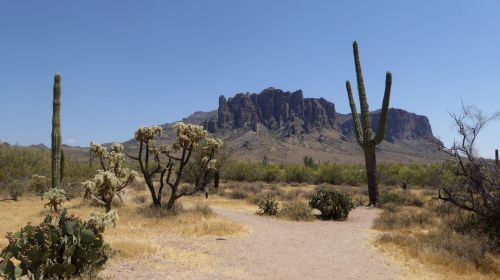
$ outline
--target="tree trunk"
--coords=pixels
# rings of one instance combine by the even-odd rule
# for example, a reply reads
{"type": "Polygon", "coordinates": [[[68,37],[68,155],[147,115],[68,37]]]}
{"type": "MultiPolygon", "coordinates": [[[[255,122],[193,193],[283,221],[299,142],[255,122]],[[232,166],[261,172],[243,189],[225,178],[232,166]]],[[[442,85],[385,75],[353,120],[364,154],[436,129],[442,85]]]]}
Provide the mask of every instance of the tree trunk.
{"type": "Polygon", "coordinates": [[[161,200],[156,194],[154,186],[152,181],[150,180],[152,179],[148,179],[146,180],[145,180],[149,190],[150,190],[151,195],[153,204],[154,209],[155,208],[161,208],[161,200]]]}
{"type": "Polygon", "coordinates": [[[111,211],[112,205],[112,200],[108,200],[110,201],[106,201],[106,203],[105,208],[106,208],[105,212],[108,213],[111,211]]]}
{"type": "Polygon", "coordinates": [[[176,188],[172,189],[171,194],[169,200],[167,204],[167,209],[169,210],[173,208],[176,198],[175,199],[176,193],[176,189],[174,189],[176,188]]]}
{"type": "Polygon", "coordinates": [[[375,145],[369,145],[363,149],[364,151],[366,171],[367,173],[368,186],[369,202],[369,206],[378,204],[378,189],[377,170],[375,150],[375,145]]]}

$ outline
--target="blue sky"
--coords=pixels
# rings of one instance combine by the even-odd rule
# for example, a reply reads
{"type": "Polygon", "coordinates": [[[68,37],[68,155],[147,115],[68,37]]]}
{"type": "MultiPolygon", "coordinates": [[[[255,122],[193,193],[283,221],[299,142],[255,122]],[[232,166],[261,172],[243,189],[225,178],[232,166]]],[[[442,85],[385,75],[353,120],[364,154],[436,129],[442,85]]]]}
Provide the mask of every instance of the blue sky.
{"type": "MultiPolygon", "coordinates": [[[[448,112],[458,110],[461,100],[490,114],[500,109],[500,1],[295,1],[262,0],[258,1],[119,1],[0,1],[0,140],[18,144],[50,143],[52,81],[55,72],[63,73],[62,126],[63,141],[69,144],[86,146],[91,141],[98,142],[123,141],[132,137],[135,129],[142,125],[159,124],[178,120],[197,110],[207,111],[217,109],[217,97],[222,94],[229,96],[239,92],[258,92],[270,86],[287,90],[302,89],[306,97],[323,97],[335,103],[339,113],[349,112],[344,82],[355,78],[352,54],[352,41],[358,39],[369,101],[372,110],[379,108],[382,100],[385,70],[394,73],[391,106],[428,116],[435,134],[449,144],[455,135],[448,112]]],[[[486,128],[478,141],[480,153],[489,157],[495,148],[500,148],[500,121],[486,128]]]]}

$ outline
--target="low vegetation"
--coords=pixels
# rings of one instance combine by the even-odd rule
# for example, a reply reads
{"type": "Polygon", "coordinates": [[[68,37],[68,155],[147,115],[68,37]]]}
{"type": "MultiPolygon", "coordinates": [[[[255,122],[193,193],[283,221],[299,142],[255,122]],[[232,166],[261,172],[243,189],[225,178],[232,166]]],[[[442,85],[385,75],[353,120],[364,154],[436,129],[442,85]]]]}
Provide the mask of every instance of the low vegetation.
{"type": "Polygon", "coordinates": [[[66,278],[83,275],[89,276],[96,275],[103,267],[109,256],[109,247],[104,241],[101,231],[96,222],[92,220],[84,222],[74,216],[69,216],[65,212],[58,216],[54,217],[47,215],[42,223],[36,226],[29,224],[23,227],[19,232],[7,234],[8,246],[1,251],[0,275],[8,279],[16,279],[25,275],[31,279],[41,279],[66,278]]]}
{"type": "Polygon", "coordinates": [[[346,195],[339,192],[333,189],[322,188],[315,193],[311,198],[309,202],[309,206],[314,209],[318,209],[321,213],[323,218],[326,219],[342,220],[347,218],[350,212],[354,207],[352,200],[350,195],[346,195]]]}

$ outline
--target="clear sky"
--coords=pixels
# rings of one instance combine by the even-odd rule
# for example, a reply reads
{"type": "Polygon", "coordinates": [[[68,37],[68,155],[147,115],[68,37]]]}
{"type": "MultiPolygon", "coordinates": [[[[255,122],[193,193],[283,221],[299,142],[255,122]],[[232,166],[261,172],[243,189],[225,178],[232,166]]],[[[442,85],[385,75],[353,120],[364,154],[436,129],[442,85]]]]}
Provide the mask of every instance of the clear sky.
{"type": "MultiPolygon", "coordinates": [[[[490,113],[500,110],[500,1],[430,1],[290,1],[265,0],[241,1],[234,0],[220,1],[26,1],[2,0],[0,4],[0,140],[21,144],[50,143],[53,74],[62,73],[62,127],[63,143],[85,146],[91,141],[100,143],[130,139],[138,126],[172,122],[199,110],[206,111],[217,109],[218,95],[231,96],[239,92],[258,92],[270,86],[287,90],[303,89],[305,97],[323,97],[334,102],[338,112],[349,113],[344,83],[348,79],[355,80],[351,41],[358,40],[369,102],[372,110],[380,108],[383,93],[385,70],[393,72],[393,88],[391,106],[428,116],[435,135],[449,144],[455,135],[448,112],[458,110],[461,101],[490,113]]],[[[478,141],[481,155],[491,157],[495,148],[500,148],[500,120],[486,128],[478,141]]]]}

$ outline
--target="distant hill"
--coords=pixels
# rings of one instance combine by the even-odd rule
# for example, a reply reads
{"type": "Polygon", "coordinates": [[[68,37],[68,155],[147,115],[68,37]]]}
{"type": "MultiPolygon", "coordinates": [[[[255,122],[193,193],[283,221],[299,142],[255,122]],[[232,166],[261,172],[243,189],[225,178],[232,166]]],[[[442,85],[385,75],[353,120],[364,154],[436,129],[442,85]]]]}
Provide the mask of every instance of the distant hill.
{"type": "MultiPolygon", "coordinates": [[[[301,162],[304,156],[310,156],[317,161],[324,162],[360,163],[364,161],[361,148],[357,145],[353,133],[351,114],[342,114],[337,112],[333,103],[323,98],[304,98],[301,90],[288,92],[273,88],[268,88],[259,93],[239,93],[228,99],[220,95],[218,109],[210,112],[196,112],[180,121],[187,123],[203,125],[211,134],[224,140],[233,158],[260,161],[265,157],[272,162],[301,162]]],[[[391,108],[389,112],[387,133],[385,139],[378,147],[378,157],[380,162],[431,162],[442,161],[444,157],[443,153],[436,152],[434,143],[438,141],[433,135],[428,118],[400,109],[391,108]]],[[[171,124],[163,124],[164,134],[161,140],[165,142],[173,141],[175,135],[171,124]]],[[[132,139],[124,143],[126,149],[132,152],[138,148],[136,141],[132,139]]],[[[380,110],[371,112],[373,128],[377,129],[380,110]]]]}

